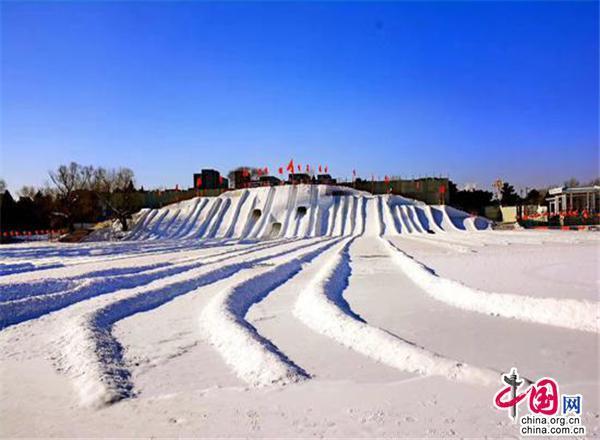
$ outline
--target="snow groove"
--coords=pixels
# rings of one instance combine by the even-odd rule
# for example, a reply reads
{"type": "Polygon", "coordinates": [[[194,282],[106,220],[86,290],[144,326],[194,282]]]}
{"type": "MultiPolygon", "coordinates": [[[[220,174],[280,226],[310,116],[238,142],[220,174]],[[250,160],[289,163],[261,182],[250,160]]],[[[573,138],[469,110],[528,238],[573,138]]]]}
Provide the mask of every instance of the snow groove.
{"type": "Polygon", "coordinates": [[[297,186],[293,185],[289,191],[290,193],[287,200],[285,218],[281,232],[281,236],[292,237],[292,235],[290,232],[290,228],[291,220],[295,214],[294,209],[296,205],[297,194],[298,190],[297,186]]]}
{"type": "Polygon", "coordinates": [[[244,190],[238,199],[235,205],[235,210],[232,214],[231,219],[226,219],[230,221],[226,223],[229,224],[224,235],[225,238],[230,238],[234,235],[235,227],[240,218],[240,214],[243,207],[245,203],[249,196],[249,190],[244,190]]]}
{"type": "Polygon", "coordinates": [[[181,233],[187,226],[192,220],[197,209],[201,201],[200,197],[189,201],[189,203],[184,205],[181,212],[185,215],[180,215],[181,218],[180,221],[173,225],[171,229],[175,229],[172,233],[167,235],[168,238],[172,238],[179,237],[181,233]]]}
{"type": "MultiPolygon", "coordinates": [[[[235,258],[236,262],[231,262],[231,256],[214,258],[204,262],[200,267],[166,278],[157,279],[145,286],[139,286],[118,291],[107,304],[77,316],[66,324],[66,330],[58,344],[62,347],[60,361],[63,369],[72,377],[83,406],[100,407],[135,395],[134,387],[123,357],[123,348],[119,342],[112,334],[112,329],[115,323],[131,315],[152,310],[181,295],[198,292],[202,287],[220,280],[228,278],[241,271],[315,245],[314,240],[309,243],[292,242],[293,249],[276,249],[276,253],[259,256],[248,260],[245,255],[259,252],[273,246],[268,246],[239,253],[235,258]],[[222,265],[225,261],[230,263],[222,265]]],[[[286,246],[279,241],[278,246],[286,246]]]]}
{"type": "Polygon", "coordinates": [[[82,404],[96,406],[100,406],[133,396],[133,385],[123,359],[123,347],[111,333],[114,323],[131,315],[154,309],[178,296],[191,292],[203,286],[231,276],[247,265],[247,263],[237,263],[209,271],[193,278],[176,282],[163,287],[148,291],[142,291],[124,299],[111,303],[106,306],[78,318],[71,324],[66,336],[66,364],[77,385],[82,404]]]}
{"type": "MultiPolygon", "coordinates": [[[[282,385],[310,378],[309,374],[285,355],[269,340],[260,335],[254,326],[244,318],[252,305],[261,301],[273,290],[288,281],[301,271],[303,266],[339,241],[327,239],[310,246],[318,248],[300,254],[295,249],[292,259],[286,262],[270,260],[276,268],[262,268],[247,275],[245,279],[238,284],[217,294],[206,306],[200,314],[199,322],[208,342],[212,344],[240,379],[255,387],[277,384],[282,385]]],[[[289,260],[290,255],[284,257],[289,260]]]]}
{"type": "Polygon", "coordinates": [[[309,220],[306,231],[305,237],[311,236],[315,236],[316,220],[317,217],[318,203],[317,203],[320,190],[318,186],[312,185],[310,189],[309,212],[309,220]]]}
{"type": "Polygon", "coordinates": [[[271,208],[275,194],[277,190],[276,187],[269,187],[266,197],[266,200],[263,207],[261,216],[254,225],[248,236],[251,238],[256,238],[260,237],[262,233],[264,233],[267,228],[269,218],[271,215],[271,208]]]}
{"type": "Polygon", "coordinates": [[[22,263],[8,264],[2,263],[0,266],[0,276],[14,275],[19,273],[36,271],[61,267],[64,267],[64,265],[60,263],[52,263],[48,264],[36,265],[32,263],[22,263]]]}
{"type": "MultiPolygon", "coordinates": [[[[112,273],[107,272],[100,276],[94,276],[87,278],[83,275],[74,277],[70,280],[66,279],[52,281],[46,280],[36,284],[34,290],[39,295],[23,297],[26,290],[32,286],[26,284],[1,286],[2,290],[6,289],[6,297],[20,298],[0,303],[0,330],[9,326],[21,323],[67,307],[81,301],[121,290],[148,284],[153,281],[179,274],[186,273],[205,264],[192,257],[191,262],[185,261],[165,267],[161,266],[149,266],[144,269],[123,274],[118,270],[112,273]]],[[[280,242],[269,242],[249,250],[245,248],[228,250],[212,255],[213,258],[223,256],[242,255],[278,245],[280,242]]]]}
{"type": "Polygon", "coordinates": [[[487,292],[467,286],[454,280],[441,277],[432,270],[409,255],[387,240],[383,239],[386,249],[403,272],[416,284],[433,298],[459,308],[471,311],[508,318],[513,318],[548,325],[589,332],[598,332],[600,319],[600,306],[598,302],[570,299],[546,298],[537,298],[516,294],[487,292]]]}
{"type": "Polygon", "coordinates": [[[140,218],[125,240],[133,240],[138,239],[154,217],[158,214],[158,210],[153,210],[149,208],[143,208],[147,212],[144,214],[142,214],[140,218]]]}
{"type": "Polygon", "coordinates": [[[299,295],[293,310],[294,315],[310,328],[337,341],[341,344],[375,360],[404,371],[425,375],[437,375],[456,381],[487,386],[497,382],[501,373],[490,369],[476,367],[441,356],[389,332],[370,325],[352,310],[343,297],[343,293],[347,286],[351,274],[349,248],[355,238],[346,239],[338,246],[329,251],[329,255],[318,274],[299,295]]]}
{"type": "Polygon", "coordinates": [[[198,198],[199,201],[196,206],[190,217],[190,221],[182,229],[178,234],[177,237],[180,238],[189,236],[194,227],[197,223],[198,219],[202,213],[204,209],[208,203],[208,198],[198,198]]]}
{"type": "Polygon", "coordinates": [[[76,286],[78,280],[100,277],[120,275],[127,275],[139,273],[154,269],[163,268],[172,264],[167,262],[161,262],[147,265],[121,268],[114,268],[94,271],[81,275],[77,275],[67,278],[54,279],[52,278],[26,283],[4,284],[0,284],[0,304],[32,297],[44,296],[72,289],[76,286]]]}

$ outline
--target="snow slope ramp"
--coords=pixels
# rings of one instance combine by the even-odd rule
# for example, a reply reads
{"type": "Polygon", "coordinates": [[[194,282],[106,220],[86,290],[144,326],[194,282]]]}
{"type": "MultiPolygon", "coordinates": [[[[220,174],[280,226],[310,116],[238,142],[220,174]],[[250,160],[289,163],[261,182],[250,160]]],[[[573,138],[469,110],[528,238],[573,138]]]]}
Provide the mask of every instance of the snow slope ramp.
{"type": "Polygon", "coordinates": [[[472,232],[491,228],[491,224],[487,219],[472,216],[455,208],[439,205],[428,205],[422,202],[396,195],[373,195],[345,187],[325,185],[306,185],[302,184],[267,187],[229,191],[217,197],[198,197],[157,209],[146,209],[141,212],[136,223],[125,239],[129,240],[176,239],[229,239],[233,240],[318,237],[325,236],[337,237],[357,235],[435,234],[449,232],[472,232]]]}

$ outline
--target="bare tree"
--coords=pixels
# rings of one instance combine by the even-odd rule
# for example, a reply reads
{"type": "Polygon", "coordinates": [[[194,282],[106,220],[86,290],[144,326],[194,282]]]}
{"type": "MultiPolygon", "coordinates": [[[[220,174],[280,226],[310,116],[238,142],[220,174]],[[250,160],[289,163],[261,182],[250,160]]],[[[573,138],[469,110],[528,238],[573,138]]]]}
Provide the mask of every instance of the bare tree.
{"type": "Polygon", "coordinates": [[[20,197],[27,198],[33,200],[38,191],[35,187],[25,185],[20,189],[18,193],[20,197]]]}
{"type": "MultiPolygon", "coordinates": [[[[1,219],[6,216],[3,214],[2,205],[3,205],[4,195],[7,189],[5,180],[0,178],[0,227],[3,222],[1,219]]],[[[8,195],[10,196],[10,192],[8,195]]]]}
{"type": "Polygon", "coordinates": [[[564,186],[570,188],[575,187],[579,187],[580,185],[580,184],[579,180],[573,177],[570,178],[570,179],[564,182],[564,186]]]}
{"type": "Polygon", "coordinates": [[[93,172],[92,187],[94,191],[109,210],[113,217],[117,219],[121,224],[123,232],[128,230],[128,219],[130,219],[132,214],[141,208],[140,194],[136,192],[134,185],[134,174],[132,170],[128,168],[109,169],[99,168],[93,172]]]}
{"type": "Polygon", "coordinates": [[[77,202],[79,197],[78,192],[90,189],[91,182],[94,170],[92,166],[83,166],[72,161],[69,165],[62,165],[55,171],[50,171],[49,176],[55,188],[55,195],[59,203],[59,215],[63,216],[66,220],[70,229],[73,230],[73,218],[77,213],[78,204],[77,202]]]}
{"type": "Polygon", "coordinates": [[[588,184],[590,186],[600,185],[600,177],[599,177],[591,180],[588,184]]]}

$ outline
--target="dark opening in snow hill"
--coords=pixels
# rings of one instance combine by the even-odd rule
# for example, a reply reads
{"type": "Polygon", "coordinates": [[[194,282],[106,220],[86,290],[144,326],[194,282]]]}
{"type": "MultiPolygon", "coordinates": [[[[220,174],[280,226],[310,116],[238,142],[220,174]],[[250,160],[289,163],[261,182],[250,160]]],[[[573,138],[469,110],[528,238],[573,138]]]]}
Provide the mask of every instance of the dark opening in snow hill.
{"type": "Polygon", "coordinates": [[[158,209],[146,209],[141,212],[136,223],[125,239],[134,240],[173,238],[198,239],[265,239],[328,236],[416,234],[439,233],[450,231],[473,231],[487,229],[491,226],[489,221],[443,205],[429,205],[397,195],[373,195],[349,188],[336,186],[300,184],[237,190],[225,193],[217,197],[199,197],[158,209]]]}

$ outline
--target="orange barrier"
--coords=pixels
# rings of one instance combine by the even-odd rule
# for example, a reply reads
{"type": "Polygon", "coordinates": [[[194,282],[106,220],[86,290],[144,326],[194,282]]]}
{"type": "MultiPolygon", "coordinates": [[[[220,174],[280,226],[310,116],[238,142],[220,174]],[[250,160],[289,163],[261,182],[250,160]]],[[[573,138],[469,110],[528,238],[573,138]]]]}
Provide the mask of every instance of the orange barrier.
{"type": "Polygon", "coordinates": [[[58,235],[66,233],[67,229],[60,229],[56,230],[52,229],[46,230],[33,230],[20,231],[18,230],[2,231],[1,236],[6,238],[11,237],[19,237],[23,236],[30,237],[28,236],[49,235],[58,235]]]}
{"type": "MultiPolygon", "coordinates": [[[[557,214],[552,215],[553,218],[557,216],[566,218],[567,217],[582,217],[586,219],[594,217],[600,217],[600,213],[591,213],[586,210],[581,211],[562,211],[557,214]]],[[[523,220],[546,218],[548,217],[548,213],[533,213],[531,214],[525,214],[520,217],[523,220]]]]}
{"type": "Polygon", "coordinates": [[[533,226],[526,229],[548,230],[554,230],[575,231],[582,231],[587,230],[591,228],[598,227],[595,225],[574,225],[572,226],[533,226]]]}

